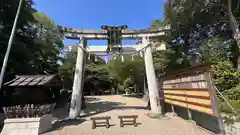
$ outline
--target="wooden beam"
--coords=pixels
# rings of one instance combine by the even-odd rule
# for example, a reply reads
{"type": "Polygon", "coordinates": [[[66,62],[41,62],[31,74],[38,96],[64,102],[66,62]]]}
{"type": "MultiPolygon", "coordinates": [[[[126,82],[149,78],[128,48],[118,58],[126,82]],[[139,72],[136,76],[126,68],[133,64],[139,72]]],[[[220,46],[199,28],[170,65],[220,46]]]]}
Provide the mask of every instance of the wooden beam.
{"type": "Polygon", "coordinates": [[[193,103],[197,103],[211,106],[212,104],[211,105],[211,100],[209,99],[201,99],[200,97],[198,98],[189,97],[185,96],[181,96],[169,95],[164,95],[164,97],[170,99],[183,101],[187,101],[193,103]]]}
{"type": "MultiPolygon", "coordinates": [[[[107,31],[105,30],[92,30],[82,29],[70,28],[62,26],[58,26],[59,30],[65,33],[69,33],[82,34],[86,34],[86,35],[90,34],[105,35],[107,34],[107,31]]],[[[165,25],[167,26],[157,29],[143,29],[135,30],[131,29],[123,30],[122,33],[123,35],[130,34],[136,34],[157,33],[165,31],[169,31],[170,30],[170,26],[169,25],[165,25]]]]}
{"type": "Polygon", "coordinates": [[[210,97],[209,92],[207,91],[191,90],[193,91],[184,90],[186,91],[182,90],[164,90],[164,93],[171,94],[175,94],[186,95],[190,95],[191,96],[192,95],[197,96],[210,97]]]}
{"type": "MultiPolygon", "coordinates": [[[[101,34],[90,34],[82,33],[84,34],[75,33],[71,33],[65,32],[65,37],[68,39],[72,39],[79,40],[82,35],[85,39],[92,40],[103,40],[107,39],[107,35],[101,34]]],[[[163,37],[167,34],[163,31],[162,32],[154,33],[146,33],[132,34],[128,34],[122,35],[122,38],[126,40],[129,39],[141,39],[141,38],[146,36],[149,37],[163,37]]]]}
{"type": "MultiPolygon", "coordinates": [[[[58,26],[59,30],[64,33],[66,38],[71,39],[75,39],[79,40],[80,37],[83,36],[89,40],[95,39],[96,40],[100,40],[107,39],[107,31],[103,30],[95,30],[77,29],[64,27],[62,26],[58,26]]],[[[131,30],[124,30],[122,31],[122,35],[123,39],[136,39],[141,38],[145,36],[152,37],[156,37],[163,36],[167,33],[166,32],[170,30],[170,26],[168,24],[167,26],[157,29],[149,29],[131,30]]]]}
{"type": "Polygon", "coordinates": [[[166,103],[177,105],[182,107],[187,108],[201,112],[206,113],[211,115],[215,115],[213,113],[213,110],[210,108],[208,108],[192,104],[190,104],[174,100],[166,99],[165,98],[165,102],[168,102],[166,103]]]}

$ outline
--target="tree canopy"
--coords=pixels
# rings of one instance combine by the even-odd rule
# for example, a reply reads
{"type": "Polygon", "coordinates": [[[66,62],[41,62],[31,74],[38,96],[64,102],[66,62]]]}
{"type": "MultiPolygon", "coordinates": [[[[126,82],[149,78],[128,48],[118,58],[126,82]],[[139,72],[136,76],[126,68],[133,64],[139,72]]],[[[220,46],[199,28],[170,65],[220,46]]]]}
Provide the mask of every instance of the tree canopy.
{"type": "MultiPolygon", "coordinates": [[[[16,29],[16,33],[13,42],[7,67],[7,73],[20,74],[42,73],[46,72],[55,73],[57,72],[59,56],[60,51],[63,46],[62,37],[56,26],[56,24],[50,19],[45,14],[37,12],[37,10],[32,7],[33,1],[29,0],[28,2],[24,0],[19,17],[16,29]]],[[[5,54],[13,23],[16,13],[19,1],[17,0],[2,0],[0,3],[0,45],[0,62],[3,63],[3,58],[5,54]]]]}

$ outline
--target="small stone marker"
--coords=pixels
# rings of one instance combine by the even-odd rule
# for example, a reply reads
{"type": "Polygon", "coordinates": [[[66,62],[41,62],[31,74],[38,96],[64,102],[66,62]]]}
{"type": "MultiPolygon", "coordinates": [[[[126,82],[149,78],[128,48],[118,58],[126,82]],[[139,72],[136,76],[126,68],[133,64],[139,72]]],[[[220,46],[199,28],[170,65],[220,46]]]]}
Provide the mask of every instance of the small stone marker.
{"type": "Polygon", "coordinates": [[[92,122],[92,129],[94,129],[98,126],[104,126],[105,124],[106,128],[109,128],[110,126],[109,120],[112,118],[109,116],[104,116],[102,117],[93,117],[91,118],[92,122]],[[101,122],[96,122],[99,121],[101,122]]]}
{"type": "Polygon", "coordinates": [[[121,115],[117,117],[120,119],[120,127],[123,127],[125,125],[134,125],[134,127],[137,127],[136,119],[138,118],[138,115],[121,115]]]}

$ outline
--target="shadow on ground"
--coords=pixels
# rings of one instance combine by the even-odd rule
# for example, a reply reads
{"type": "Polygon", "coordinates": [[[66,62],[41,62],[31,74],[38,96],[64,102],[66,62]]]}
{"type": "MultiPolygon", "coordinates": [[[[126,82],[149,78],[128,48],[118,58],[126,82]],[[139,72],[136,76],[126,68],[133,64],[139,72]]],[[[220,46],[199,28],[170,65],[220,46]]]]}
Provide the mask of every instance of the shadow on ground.
{"type": "Polygon", "coordinates": [[[99,101],[101,102],[86,103],[86,107],[87,107],[84,111],[85,114],[80,117],[88,117],[94,115],[95,115],[109,111],[113,110],[118,106],[123,105],[125,105],[120,102],[115,102],[103,101],[99,101]]]}
{"type": "Polygon", "coordinates": [[[83,96],[85,97],[85,102],[89,102],[98,101],[100,100],[100,98],[92,97],[87,97],[83,96]]]}
{"type": "Polygon", "coordinates": [[[69,111],[66,103],[65,107],[59,108],[54,110],[53,115],[53,119],[55,122],[53,125],[53,126],[52,130],[48,131],[49,132],[60,130],[67,126],[76,125],[80,124],[85,121],[85,118],[88,117],[113,110],[119,110],[134,109],[138,109],[136,110],[143,109],[147,109],[146,107],[142,106],[124,106],[125,104],[120,102],[102,101],[98,101],[100,100],[99,98],[91,97],[87,97],[86,100],[86,109],[84,110],[84,114],[81,114],[81,119],[77,120],[66,120],[66,119],[68,116],[69,111]],[[92,102],[92,101],[96,101],[97,102],[92,102]]]}
{"type": "Polygon", "coordinates": [[[63,129],[64,127],[74,125],[78,125],[84,122],[85,121],[87,120],[83,119],[77,119],[75,120],[65,120],[57,121],[52,125],[52,129],[46,132],[43,133],[46,133],[51,132],[63,129]]]}
{"type": "Polygon", "coordinates": [[[125,109],[123,110],[130,109],[143,110],[148,110],[147,107],[143,106],[117,106],[113,109],[119,110],[118,109],[120,110],[125,109]]]}
{"type": "Polygon", "coordinates": [[[135,93],[127,95],[125,94],[124,94],[120,96],[127,97],[140,98],[141,98],[145,95],[143,93],[137,94],[133,94],[135,93]]]}
{"type": "Polygon", "coordinates": [[[60,120],[66,119],[68,116],[69,112],[67,104],[66,103],[65,107],[55,109],[52,114],[53,119],[60,120]]]}
{"type": "Polygon", "coordinates": [[[123,106],[126,105],[120,102],[112,102],[106,101],[102,101],[100,102],[86,103],[87,108],[84,111],[85,114],[80,117],[87,117],[95,115],[106,112],[113,110],[119,110],[134,109],[138,109],[136,110],[142,109],[147,110],[147,107],[141,106],[123,106]]]}

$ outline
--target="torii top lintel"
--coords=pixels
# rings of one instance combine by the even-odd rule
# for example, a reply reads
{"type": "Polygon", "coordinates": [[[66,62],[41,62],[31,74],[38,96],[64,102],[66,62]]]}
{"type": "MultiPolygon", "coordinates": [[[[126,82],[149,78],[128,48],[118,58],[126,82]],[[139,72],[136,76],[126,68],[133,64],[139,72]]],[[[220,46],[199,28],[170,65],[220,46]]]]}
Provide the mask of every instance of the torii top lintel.
{"type": "MultiPolygon", "coordinates": [[[[82,36],[87,39],[90,40],[102,40],[107,39],[107,31],[105,30],[93,30],[79,29],[69,28],[61,26],[58,26],[58,27],[62,33],[63,32],[66,38],[69,39],[73,39],[80,40],[78,39],[82,36]]],[[[167,31],[168,31],[171,29],[169,25],[165,25],[167,26],[157,29],[146,29],[132,30],[126,29],[128,30],[122,30],[122,38],[125,39],[138,39],[146,36],[150,38],[160,37],[165,35],[167,31]]]]}

